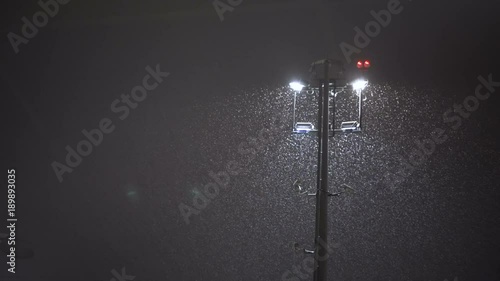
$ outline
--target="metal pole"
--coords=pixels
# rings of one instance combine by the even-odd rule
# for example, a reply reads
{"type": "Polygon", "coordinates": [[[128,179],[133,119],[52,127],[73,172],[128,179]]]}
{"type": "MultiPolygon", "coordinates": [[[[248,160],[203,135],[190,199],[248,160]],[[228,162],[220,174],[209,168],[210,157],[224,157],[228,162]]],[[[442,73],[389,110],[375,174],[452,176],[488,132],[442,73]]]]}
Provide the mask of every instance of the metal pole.
{"type": "Polygon", "coordinates": [[[316,194],[316,218],[315,241],[315,259],[316,269],[314,273],[314,281],[327,281],[327,266],[328,250],[327,245],[328,237],[327,239],[328,230],[327,226],[328,220],[327,221],[328,193],[328,152],[329,130],[329,77],[328,73],[329,67],[329,61],[325,59],[324,66],[324,76],[322,80],[320,80],[320,97],[319,101],[320,113],[319,144],[318,175],[318,190],[316,194]]]}
{"type": "Polygon", "coordinates": [[[359,127],[361,130],[362,126],[361,128],[362,120],[362,90],[359,90],[358,95],[359,93],[359,127]]]}

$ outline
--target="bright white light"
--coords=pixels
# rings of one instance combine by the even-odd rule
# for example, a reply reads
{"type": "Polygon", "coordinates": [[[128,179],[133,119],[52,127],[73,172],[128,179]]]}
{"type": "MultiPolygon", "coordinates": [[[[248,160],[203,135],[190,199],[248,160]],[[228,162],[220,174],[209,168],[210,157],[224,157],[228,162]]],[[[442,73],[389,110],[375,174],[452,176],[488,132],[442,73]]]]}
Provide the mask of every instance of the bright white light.
{"type": "Polygon", "coordinates": [[[299,82],[291,82],[289,85],[293,90],[298,92],[302,91],[302,90],[304,87],[304,85],[299,82]]]}
{"type": "Polygon", "coordinates": [[[353,90],[358,91],[362,90],[367,86],[368,82],[367,80],[356,80],[356,81],[352,83],[353,89],[353,90]]]}

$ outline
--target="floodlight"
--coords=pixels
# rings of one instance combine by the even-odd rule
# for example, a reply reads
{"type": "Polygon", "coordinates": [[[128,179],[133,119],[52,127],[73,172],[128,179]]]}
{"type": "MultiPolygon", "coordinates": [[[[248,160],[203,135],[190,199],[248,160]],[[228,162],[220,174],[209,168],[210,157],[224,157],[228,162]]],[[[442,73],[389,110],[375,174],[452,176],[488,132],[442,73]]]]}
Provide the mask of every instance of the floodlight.
{"type": "Polygon", "coordinates": [[[311,131],[315,130],[315,129],[314,125],[310,122],[297,122],[295,126],[295,128],[296,132],[301,133],[307,133],[311,131]]]}
{"type": "Polygon", "coordinates": [[[356,121],[349,121],[345,122],[342,122],[341,125],[341,130],[344,132],[351,132],[356,130],[359,129],[359,123],[356,121]]]}
{"type": "Polygon", "coordinates": [[[301,90],[305,87],[302,83],[298,82],[291,82],[289,85],[291,89],[295,90],[294,91],[298,92],[303,91],[301,90]]]}
{"type": "Polygon", "coordinates": [[[368,82],[367,80],[363,80],[359,79],[361,80],[357,80],[352,83],[353,89],[353,90],[358,91],[358,90],[362,90],[367,86],[368,82]]]}

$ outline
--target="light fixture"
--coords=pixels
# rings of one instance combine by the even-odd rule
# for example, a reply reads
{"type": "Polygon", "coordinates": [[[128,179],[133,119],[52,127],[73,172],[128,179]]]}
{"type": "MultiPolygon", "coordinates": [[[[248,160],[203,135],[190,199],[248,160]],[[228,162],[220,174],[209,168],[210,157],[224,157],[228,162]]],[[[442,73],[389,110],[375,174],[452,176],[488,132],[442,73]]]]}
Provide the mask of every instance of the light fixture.
{"type": "Polygon", "coordinates": [[[295,129],[297,133],[307,133],[311,131],[315,130],[315,129],[314,125],[310,122],[297,122],[295,125],[295,129]]]}
{"type": "Polygon", "coordinates": [[[359,129],[359,123],[356,121],[346,121],[341,123],[341,128],[342,132],[350,132],[355,131],[359,129]]]}
{"type": "Polygon", "coordinates": [[[359,79],[361,80],[357,80],[352,83],[353,89],[353,90],[357,91],[362,90],[367,86],[368,82],[367,80],[363,80],[359,79]]]}
{"type": "Polygon", "coordinates": [[[305,87],[302,83],[298,82],[291,82],[289,85],[291,89],[297,92],[303,91],[301,90],[305,87]]]}
{"type": "Polygon", "coordinates": [[[371,62],[368,60],[359,60],[358,62],[357,60],[356,67],[359,69],[365,71],[369,68],[371,67],[371,62]]]}

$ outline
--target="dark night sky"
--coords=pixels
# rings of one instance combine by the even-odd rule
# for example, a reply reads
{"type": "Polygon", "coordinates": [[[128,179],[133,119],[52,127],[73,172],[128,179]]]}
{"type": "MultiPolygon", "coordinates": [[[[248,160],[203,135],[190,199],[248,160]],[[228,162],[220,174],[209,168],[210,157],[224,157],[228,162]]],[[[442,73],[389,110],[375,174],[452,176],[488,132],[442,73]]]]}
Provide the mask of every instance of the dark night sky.
{"type": "MultiPolygon", "coordinates": [[[[306,75],[310,63],[326,56],[343,59],[339,46],[342,41],[353,45],[354,26],[364,27],[372,18],[369,11],[386,9],[388,0],[328,1],[245,0],[221,21],[209,0],[82,1],[72,0],[15,54],[6,36],[10,32],[20,34],[22,16],[30,17],[40,9],[36,1],[10,2],[3,8],[1,83],[4,100],[4,168],[16,168],[18,226],[15,234],[21,245],[34,249],[34,258],[17,260],[16,275],[7,272],[6,257],[1,253],[0,280],[108,280],[123,267],[138,280],[282,280],[283,273],[301,263],[305,256],[291,251],[293,241],[312,246],[314,227],[314,201],[291,192],[290,187],[297,177],[314,186],[317,142],[310,138],[289,134],[291,94],[285,87],[291,79],[306,75]],[[191,204],[197,189],[210,182],[209,171],[221,171],[231,159],[245,164],[246,174],[231,177],[230,189],[226,189],[186,225],[178,209],[179,203],[191,204]],[[64,162],[66,145],[74,146],[84,138],[80,130],[97,128],[100,120],[109,117],[117,127],[60,183],[50,165],[54,161],[64,162]],[[139,84],[146,73],[145,67],[158,65],[170,75],[123,121],[109,109],[112,102],[139,84]],[[252,159],[239,153],[240,146],[258,135],[259,128],[269,128],[273,118],[281,120],[271,130],[271,141],[252,159]]],[[[339,244],[330,258],[329,280],[427,280],[500,280],[500,222],[498,216],[500,195],[498,89],[455,130],[443,122],[442,114],[474,93],[480,75],[500,82],[500,1],[443,1],[401,0],[403,11],[392,19],[359,55],[372,58],[371,83],[366,92],[365,133],[354,136],[337,136],[331,146],[332,189],[346,183],[357,188],[357,194],[332,200],[329,225],[332,242],[339,244]],[[383,180],[385,174],[402,169],[397,155],[407,156],[415,147],[415,140],[427,139],[435,128],[446,128],[449,139],[410,175],[397,185],[383,180]]],[[[6,196],[0,196],[1,220],[5,222],[6,196]]],[[[339,108],[339,115],[347,114],[347,109],[339,108]]]]}

